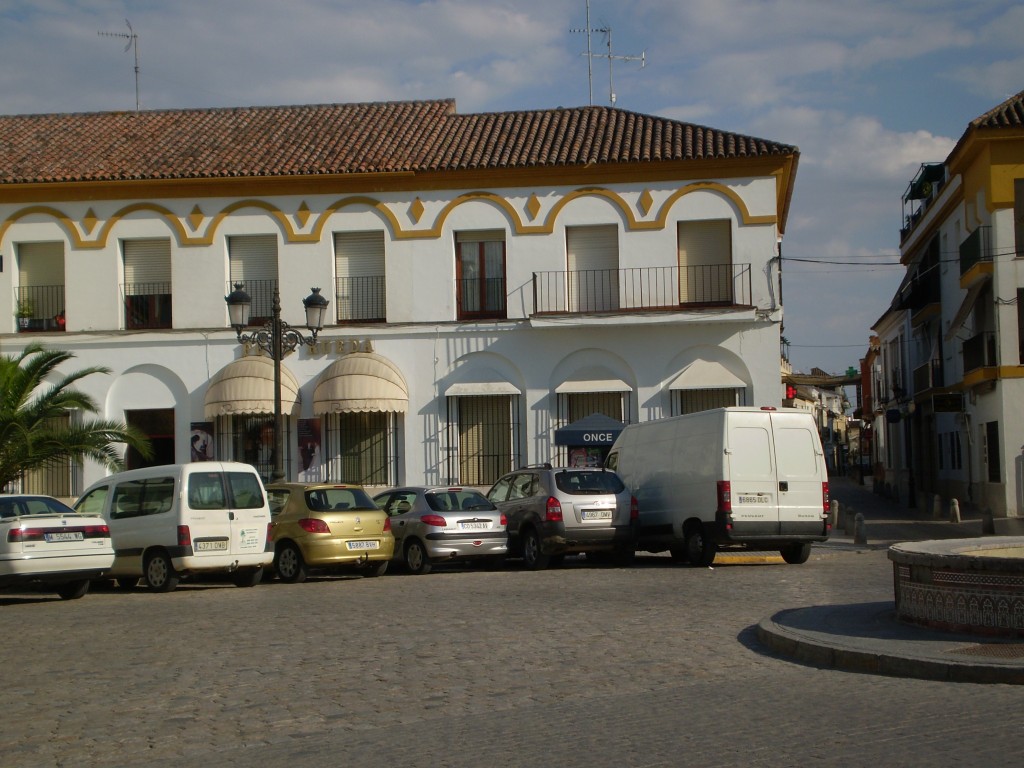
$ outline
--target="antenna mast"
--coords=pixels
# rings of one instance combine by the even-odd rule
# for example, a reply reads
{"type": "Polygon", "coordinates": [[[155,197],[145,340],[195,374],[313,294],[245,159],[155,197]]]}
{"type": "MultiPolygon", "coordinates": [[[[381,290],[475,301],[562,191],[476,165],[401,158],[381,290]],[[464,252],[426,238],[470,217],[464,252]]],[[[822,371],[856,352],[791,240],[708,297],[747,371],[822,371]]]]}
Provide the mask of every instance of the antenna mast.
{"type": "Polygon", "coordinates": [[[609,69],[609,97],[610,105],[614,106],[617,98],[613,86],[613,60],[630,61],[640,61],[642,69],[645,65],[645,51],[638,56],[612,55],[611,26],[592,28],[590,24],[590,2],[587,0],[586,5],[586,29],[572,28],[569,32],[578,33],[585,32],[587,36],[587,52],[580,55],[586,55],[588,63],[589,103],[593,106],[593,80],[592,67],[594,58],[607,58],[609,69]],[[605,37],[607,53],[603,54],[593,53],[591,45],[591,32],[601,32],[605,37]]]}
{"type": "Polygon", "coordinates": [[[140,111],[139,88],[139,74],[138,35],[134,31],[129,21],[125,19],[129,32],[128,33],[106,32],[101,31],[97,34],[101,36],[117,37],[127,39],[128,42],[124,50],[126,52],[130,49],[134,48],[134,64],[135,86],[136,111],[140,111]]]}

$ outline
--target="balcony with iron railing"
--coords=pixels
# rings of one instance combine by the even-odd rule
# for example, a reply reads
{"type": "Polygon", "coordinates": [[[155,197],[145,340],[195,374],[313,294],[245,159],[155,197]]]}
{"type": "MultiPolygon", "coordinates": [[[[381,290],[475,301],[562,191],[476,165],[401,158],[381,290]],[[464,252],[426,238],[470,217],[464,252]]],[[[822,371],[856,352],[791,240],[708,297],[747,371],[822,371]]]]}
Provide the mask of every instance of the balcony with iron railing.
{"type": "Polygon", "coordinates": [[[151,282],[147,283],[127,283],[122,286],[125,311],[125,327],[130,330],[157,329],[168,329],[172,327],[172,311],[171,286],[170,282],[151,282]]]}
{"type": "Polygon", "coordinates": [[[560,314],[626,312],[649,310],[686,310],[708,308],[751,306],[751,268],[749,264],[673,266],[599,270],[553,271],[534,272],[533,277],[533,302],[535,314],[560,314]]]}
{"type": "Polygon", "coordinates": [[[920,166],[916,175],[909,183],[902,198],[903,225],[901,229],[901,242],[907,238],[921,220],[924,214],[938,195],[946,181],[946,171],[944,163],[925,163],[920,166]]]}
{"type": "Polygon", "coordinates": [[[336,277],[336,321],[340,324],[365,323],[380,323],[386,321],[386,284],[384,275],[372,275],[374,276],[336,277]]]}
{"type": "Polygon", "coordinates": [[[61,285],[29,286],[21,286],[15,289],[15,311],[19,332],[61,332],[65,330],[64,316],[65,286],[61,285]]]}
{"type": "Polygon", "coordinates": [[[915,368],[913,372],[913,389],[915,396],[929,390],[943,385],[943,369],[941,360],[935,359],[915,368]]]}
{"type": "Polygon", "coordinates": [[[997,334],[993,332],[982,332],[964,341],[962,345],[964,374],[977,370],[998,366],[998,357],[997,334]]]}
{"type": "Polygon", "coordinates": [[[962,288],[968,288],[975,283],[992,275],[993,269],[993,254],[991,242],[991,226],[979,226],[959,245],[960,284],[962,288]]]}

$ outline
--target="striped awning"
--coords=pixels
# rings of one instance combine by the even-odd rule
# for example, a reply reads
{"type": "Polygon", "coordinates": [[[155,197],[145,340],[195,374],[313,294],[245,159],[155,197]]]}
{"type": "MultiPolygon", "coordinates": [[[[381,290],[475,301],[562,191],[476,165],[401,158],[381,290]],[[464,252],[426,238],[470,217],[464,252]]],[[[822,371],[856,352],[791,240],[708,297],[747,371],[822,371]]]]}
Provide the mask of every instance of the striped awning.
{"type": "Polygon", "coordinates": [[[319,376],[314,392],[313,412],[317,416],[330,413],[359,412],[405,412],[408,408],[408,388],[400,371],[390,360],[373,353],[351,353],[334,362],[319,376]]]}
{"type": "MultiPolygon", "coordinates": [[[[205,418],[212,419],[220,415],[274,413],[274,362],[268,357],[252,355],[240,358],[230,363],[211,378],[205,397],[204,408],[205,418]]],[[[299,385],[295,376],[282,364],[281,369],[281,406],[283,414],[293,414],[299,401],[299,385]]]]}

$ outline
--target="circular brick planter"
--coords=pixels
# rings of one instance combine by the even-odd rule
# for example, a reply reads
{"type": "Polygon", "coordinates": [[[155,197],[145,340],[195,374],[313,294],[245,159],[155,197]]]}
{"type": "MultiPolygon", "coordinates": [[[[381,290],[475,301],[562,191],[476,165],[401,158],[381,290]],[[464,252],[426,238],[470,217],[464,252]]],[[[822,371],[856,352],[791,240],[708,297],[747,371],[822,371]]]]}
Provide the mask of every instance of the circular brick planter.
{"type": "Polygon", "coordinates": [[[940,630],[1010,637],[1024,637],[1024,537],[987,537],[983,539],[958,539],[900,543],[889,548],[888,557],[893,564],[896,613],[900,620],[940,630]]]}

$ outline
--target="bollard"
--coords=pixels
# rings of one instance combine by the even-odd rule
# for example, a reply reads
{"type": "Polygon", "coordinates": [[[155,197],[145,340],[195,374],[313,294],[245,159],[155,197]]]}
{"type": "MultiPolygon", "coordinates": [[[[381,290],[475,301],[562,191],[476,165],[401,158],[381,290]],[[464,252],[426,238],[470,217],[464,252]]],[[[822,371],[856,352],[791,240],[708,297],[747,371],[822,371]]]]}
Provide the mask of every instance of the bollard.
{"type": "Polygon", "coordinates": [[[831,501],[830,509],[829,524],[834,531],[837,528],[839,520],[839,503],[836,499],[831,501]]]}
{"type": "Polygon", "coordinates": [[[954,498],[951,501],[949,519],[950,522],[959,524],[961,521],[960,509],[958,500],[954,498]]]}
{"type": "Polygon", "coordinates": [[[933,498],[932,515],[932,520],[942,520],[942,501],[939,494],[934,494],[933,498]]]}
{"type": "Polygon", "coordinates": [[[843,528],[844,534],[849,535],[853,533],[855,512],[852,507],[847,507],[843,516],[843,528]]]}
{"type": "Polygon", "coordinates": [[[857,513],[855,518],[854,537],[854,543],[858,545],[866,545],[867,543],[866,525],[864,517],[862,513],[857,513]]]}
{"type": "Polygon", "coordinates": [[[986,508],[982,514],[982,529],[983,535],[995,535],[994,516],[991,510],[986,508]]]}

